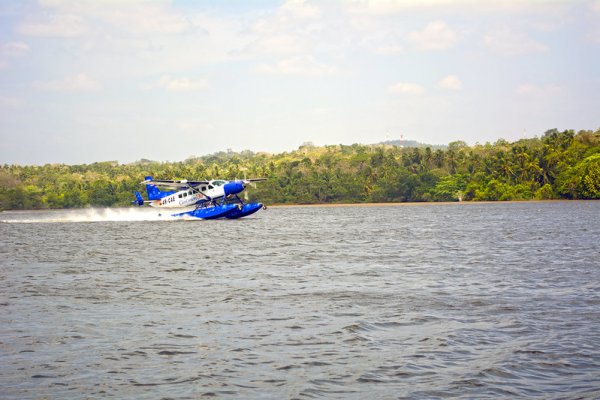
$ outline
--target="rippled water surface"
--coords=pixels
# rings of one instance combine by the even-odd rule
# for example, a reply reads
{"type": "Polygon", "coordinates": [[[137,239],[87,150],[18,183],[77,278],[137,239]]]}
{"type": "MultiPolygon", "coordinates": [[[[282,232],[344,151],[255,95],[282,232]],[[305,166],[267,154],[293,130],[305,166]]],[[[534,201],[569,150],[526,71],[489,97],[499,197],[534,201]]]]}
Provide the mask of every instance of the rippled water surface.
{"type": "Polygon", "coordinates": [[[161,221],[152,210],[0,212],[0,399],[54,398],[259,398],[264,399],[301,398],[600,398],[600,202],[463,204],[354,207],[275,207],[241,220],[193,221],[161,221]]]}

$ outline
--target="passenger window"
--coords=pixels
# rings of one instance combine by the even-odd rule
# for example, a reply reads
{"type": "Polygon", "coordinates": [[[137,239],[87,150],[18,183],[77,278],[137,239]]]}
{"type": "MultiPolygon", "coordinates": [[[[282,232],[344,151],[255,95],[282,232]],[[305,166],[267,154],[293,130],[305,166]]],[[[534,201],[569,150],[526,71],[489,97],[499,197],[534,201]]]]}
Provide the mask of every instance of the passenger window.
{"type": "Polygon", "coordinates": [[[211,185],[208,186],[209,189],[213,189],[213,186],[211,185]]]}
{"type": "Polygon", "coordinates": [[[178,197],[181,198],[182,198],[182,194],[178,194],[178,197]]]}
{"type": "Polygon", "coordinates": [[[188,197],[186,196],[188,195],[186,191],[184,194],[183,192],[183,197],[188,197]]]}

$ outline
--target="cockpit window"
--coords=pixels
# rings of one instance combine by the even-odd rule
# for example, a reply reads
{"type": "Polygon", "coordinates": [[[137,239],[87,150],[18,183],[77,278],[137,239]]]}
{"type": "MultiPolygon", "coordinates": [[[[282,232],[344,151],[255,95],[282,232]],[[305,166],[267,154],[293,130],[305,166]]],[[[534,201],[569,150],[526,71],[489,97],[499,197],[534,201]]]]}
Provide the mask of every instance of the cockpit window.
{"type": "Polygon", "coordinates": [[[225,181],[220,180],[216,180],[211,183],[216,187],[220,186],[226,183],[225,181]]]}

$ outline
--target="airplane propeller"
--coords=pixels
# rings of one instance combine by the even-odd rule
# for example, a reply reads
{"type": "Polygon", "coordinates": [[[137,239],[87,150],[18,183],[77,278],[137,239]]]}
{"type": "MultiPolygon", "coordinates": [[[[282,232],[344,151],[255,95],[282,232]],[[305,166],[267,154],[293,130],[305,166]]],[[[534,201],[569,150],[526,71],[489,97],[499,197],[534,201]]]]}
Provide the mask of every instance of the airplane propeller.
{"type": "MultiPolygon", "coordinates": [[[[242,184],[245,189],[249,186],[253,187],[251,188],[255,188],[257,187],[256,182],[263,181],[267,179],[265,178],[259,178],[247,179],[246,174],[245,172],[244,175],[244,180],[242,180],[242,184]]],[[[249,201],[248,190],[244,190],[244,199],[247,203],[249,201]]]]}
{"type": "Polygon", "coordinates": [[[244,199],[247,203],[249,201],[248,194],[248,190],[245,190],[244,193],[244,199]]]}

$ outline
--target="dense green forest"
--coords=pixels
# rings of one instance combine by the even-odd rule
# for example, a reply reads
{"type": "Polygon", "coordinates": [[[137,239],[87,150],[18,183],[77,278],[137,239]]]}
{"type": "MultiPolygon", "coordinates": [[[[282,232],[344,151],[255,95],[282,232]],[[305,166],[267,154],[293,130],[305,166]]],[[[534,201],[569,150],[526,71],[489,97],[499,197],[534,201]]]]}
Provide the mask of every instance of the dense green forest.
{"type": "Polygon", "coordinates": [[[147,174],[159,179],[231,179],[247,177],[265,177],[269,179],[249,189],[250,198],[267,204],[438,201],[522,200],[539,199],[600,199],[600,129],[595,131],[548,130],[541,138],[524,139],[511,143],[501,139],[492,144],[468,146],[462,141],[451,142],[446,148],[402,148],[391,145],[335,145],[320,147],[305,145],[295,151],[276,154],[245,152],[223,152],[178,162],[155,162],[144,160],[134,163],[100,162],[87,165],[53,165],[35,166],[3,165],[0,169],[0,209],[24,209],[69,208],[90,206],[126,206],[134,199],[133,191],[138,190],[145,194],[140,183],[147,174]]]}

